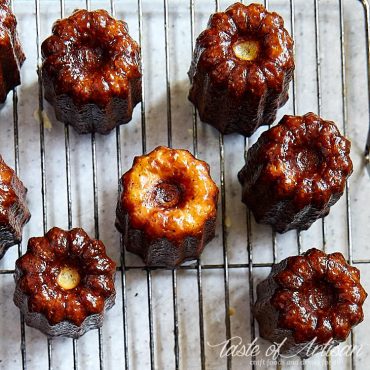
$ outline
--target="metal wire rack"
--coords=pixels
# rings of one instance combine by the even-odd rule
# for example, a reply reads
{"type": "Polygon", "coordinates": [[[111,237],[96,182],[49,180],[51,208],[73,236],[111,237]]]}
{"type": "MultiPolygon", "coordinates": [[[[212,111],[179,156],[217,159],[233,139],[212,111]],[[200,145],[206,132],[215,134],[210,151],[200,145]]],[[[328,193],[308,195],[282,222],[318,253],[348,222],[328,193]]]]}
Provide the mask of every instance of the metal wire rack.
{"type": "MultiPolygon", "coordinates": [[[[250,312],[255,298],[254,291],[259,270],[269,269],[273,263],[282,258],[279,244],[283,240],[272,232],[271,239],[271,257],[264,261],[255,252],[255,236],[256,226],[250,212],[245,211],[245,227],[244,244],[246,260],[230,259],[231,250],[228,199],[227,164],[225,149],[225,138],[220,134],[217,138],[217,157],[221,195],[219,214],[220,225],[216,248],[222,248],[221,258],[217,262],[201,259],[192,264],[182,266],[175,270],[170,270],[170,283],[172,336],[171,347],[166,348],[171,359],[168,365],[159,363],[157,326],[155,317],[159,305],[154,303],[156,297],[153,286],[157,269],[145,268],[139,263],[128,262],[124,247],[125,241],[121,238],[120,265],[117,269],[117,279],[121,288],[121,294],[116,303],[122,317],[122,332],[123,336],[120,366],[112,365],[104,344],[107,339],[103,329],[98,329],[97,346],[98,353],[94,360],[97,368],[104,369],[123,368],[128,369],[186,369],[190,368],[182,353],[184,346],[188,345],[180,320],[180,300],[178,292],[183,272],[193,272],[197,289],[193,292],[192,313],[197,316],[198,348],[196,369],[234,369],[257,368],[255,356],[236,362],[232,355],[224,359],[210,361],[208,343],[209,327],[205,297],[207,290],[205,274],[214,271],[222,275],[223,295],[221,304],[223,313],[223,336],[225,340],[232,338],[235,332],[232,320],[233,303],[231,295],[230,274],[236,271],[246,271],[245,292],[249,313],[245,312],[245,317],[249,316],[249,338],[251,342],[257,337],[257,327],[250,312]],[[129,271],[139,271],[145,274],[146,311],[141,315],[147,315],[147,341],[148,363],[139,366],[133,359],[134,348],[130,342],[130,326],[128,293],[134,283],[127,279],[129,271]]],[[[366,50],[367,75],[361,77],[369,80],[369,5],[367,0],[311,0],[310,5],[313,10],[315,77],[315,96],[318,115],[323,111],[322,56],[321,24],[320,12],[323,7],[328,7],[338,15],[338,28],[335,32],[339,42],[339,77],[341,89],[339,107],[340,105],[343,133],[348,136],[348,109],[347,78],[346,20],[345,5],[361,3],[363,8],[362,48],[366,50]]],[[[34,6],[36,33],[38,89],[39,151],[42,226],[40,231],[46,232],[51,225],[49,221],[50,205],[48,201],[47,156],[46,141],[48,137],[41,77],[41,26],[43,14],[41,0],[30,2],[34,6]]],[[[170,10],[173,4],[168,0],[162,0],[165,92],[165,106],[167,126],[167,142],[162,142],[171,147],[174,143],[173,99],[175,82],[171,78],[171,51],[174,47],[171,36],[170,10]]],[[[101,238],[100,222],[102,205],[99,195],[99,177],[97,139],[93,133],[90,139],[94,237],[101,238]]],[[[73,209],[73,168],[71,154],[71,135],[69,127],[64,125],[64,153],[65,171],[64,176],[67,207],[67,228],[74,226],[73,209]]],[[[353,230],[350,183],[347,183],[344,203],[345,235],[346,254],[350,263],[361,266],[370,264],[370,259],[354,257],[353,230]]],[[[225,6],[217,0],[186,0],[190,35],[190,44],[186,48],[190,60],[198,29],[203,29],[204,24],[197,26],[198,21],[196,7],[200,3],[210,3],[209,8],[217,11],[225,6]]],[[[17,173],[28,163],[20,164],[19,114],[18,88],[13,91],[14,166],[17,173]]],[[[296,19],[302,15],[296,11],[297,0],[284,1],[280,3],[264,0],[265,6],[273,8],[272,4],[285,9],[292,36],[296,37],[296,19]]],[[[22,315],[20,321],[20,365],[22,369],[32,368],[28,360],[36,355],[29,350],[29,340],[22,315]]],[[[146,92],[147,85],[143,83],[143,100],[140,107],[141,134],[141,150],[144,154],[148,148],[146,92]]],[[[194,155],[198,157],[200,142],[203,148],[204,131],[200,135],[200,126],[197,113],[194,108],[192,112],[191,142],[194,155]]],[[[122,134],[123,128],[117,127],[115,134],[116,158],[116,178],[120,177],[123,171],[124,138],[122,134]]],[[[145,0],[137,0],[137,30],[139,43],[143,45],[145,20],[144,13],[148,5],[145,0]]],[[[54,356],[56,340],[47,339],[47,368],[68,368],[54,356]]],[[[72,368],[77,369],[91,368],[80,359],[80,341],[72,339],[72,368]]],[[[291,113],[299,114],[297,92],[297,76],[295,76],[291,89],[291,113]]],[[[303,251],[302,234],[298,233],[288,240],[297,254],[303,251]]],[[[326,222],[323,218],[320,228],[322,249],[326,250],[328,236],[326,222]]],[[[121,0],[108,0],[104,5],[115,17],[117,5],[122,6],[121,0]]],[[[65,17],[68,0],[59,0],[60,18],[65,17]]],[[[244,139],[242,146],[245,159],[253,139],[244,139]]],[[[345,368],[354,369],[358,361],[353,353],[345,368]]],[[[329,370],[332,366],[330,353],[320,366],[329,370]]],[[[147,72],[148,53],[143,52],[143,75],[147,72]]],[[[1,268],[0,275],[9,275],[15,271],[10,268],[1,268]]],[[[95,1],[86,0],[83,5],[88,9],[95,7],[95,1]]],[[[299,368],[311,368],[308,360],[295,365],[299,368]]],[[[285,368],[285,361],[278,361],[273,367],[285,368]]],[[[354,331],[349,340],[353,346],[356,342],[354,331]]],[[[0,367],[10,368],[9,363],[0,361],[0,367]]],[[[18,245],[17,256],[22,254],[24,247],[18,245]]],[[[270,233],[267,228],[261,230],[265,235],[270,233]]],[[[12,6],[16,5],[18,0],[12,0],[12,6]]],[[[366,121],[370,111],[367,107],[366,121]]],[[[211,128],[201,129],[211,132],[211,128]]]]}

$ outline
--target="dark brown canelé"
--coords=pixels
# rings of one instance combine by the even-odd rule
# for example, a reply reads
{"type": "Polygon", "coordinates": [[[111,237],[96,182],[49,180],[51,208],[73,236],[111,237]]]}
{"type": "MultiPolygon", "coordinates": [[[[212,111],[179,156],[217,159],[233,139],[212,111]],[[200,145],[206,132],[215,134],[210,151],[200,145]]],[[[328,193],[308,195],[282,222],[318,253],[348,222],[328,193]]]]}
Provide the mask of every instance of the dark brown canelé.
{"type": "Polygon", "coordinates": [[[21,242],[23,226],[30,220],[30,213],[26,203],[26,196],[27,190],[15,173],[13,169],[6,165],[2,157],[0,155],[0,260],[9,248],[14,245],[21,242]]]}
{"type": "Polygon", "coordinates": [[[105,247],[101,241],[90,239],[83,229],[77,228],[67,231],[54,227],[43,237],[34,237],[29,240],[26,253],[16,261],[16,268],[15,273],[16,287],[14,295],[14,301],[24,315],[27,324],[38,329],[48,336],[63,336],[75,338],[82,336],[85,332],[102,326],[105,311],[114,305],[115,297],[114,277],[115,271],[115,264],[106,254],[105,247]]]}
{"type": "Polygon", "coordinates": [[[302,358],[307,358],[321,350],[326,343],[330,348],[346,340],[352,328],[363,320],[363,312],[362,307],[367,295],[360,282],[360,273],[358,269],[349,265],[341,253],[326,254],[318,249],[311,249],[302,255],[290,257],[273,266],[270,274],[267,279],[257,285],[257,300],[254,307],[254,313],[259,325],[259,332],[261,337],[275,343],[280,343],[284,342],[279,353],[289,355],[298,355],[302,358]],[[314,343],[310,348],[309,342],[314,343]]]}
{"type": "Polygon", "coordinates": [[[202,252],[205,245],[214,237],[217,208],[218,188],[211,178],[208,164],[195,158],[191,153],[186,150],[158,147],[147,155],[135,157],[132,168],[121,177],[121,189],[118,201],[116,215],[116,227],[125,235],[127,250],[141,256],[147,266],[158,266],[175,267],[185,261],[198,258],[202,252]]]}
{"type": "Polygon", "coordinates": [[[276,117],[277,109],[285,104],[288,98],[288,88],[294,72],[293,41],[284,27],[284,21],[279,15],[273,12],[268,12],[262,5],[256,4],[244,5],[240,3],[235,3],[224,12],[219,12],[212,15],[209,20],[207,29],[201,33],[197,39],[193,58],[189,72],[191,87],[189,94],[189,99],[198,110],[201,120],[217,128],[221,133],[226,134],[235,132],[247,136],[252,135],[259,126],[273,123],[276,117]]]}
{"type": "Polygon", "coordinates": [[[308,113],[303,116],[284,116],[278,125],[264,132],[253,146],[249,149],[245,166],[238,174],[239,180],[243,187],[242,200],[252,211],[258,223],[270,224],[276,232],[283,233],[292,229],[304,230],[309,228],[314,221],[328,214],[331,206],[336,203],[343,193],[346,181],[352,172],[352,163],[349,155],[351,142],[341,135],[334,122],[327,121],[312,113],[308,113]]]}
{"type": "Polygon", "coordinates": [[[57,119],[72,126],[81,134],[95,132],[107,135],[114,127],[129,122],[132,118],[132,113],[136,104],[141,101],[141,76],[140,47],[128,34],[127,24],[123,21],[114,19],[104,10],[89,11],[83,10],[77,10],[69,17],[58,21],[53,25],[52,35],[43,42],[42,47],[43,64],[42,69],[42,78],[44,86],[46,99],[54,106],[57,119]]]}
{"type": "Polygon", "coordinates": [[[18,36],[16,28],[17,26],[17,21],[15,16],[10,9],[10,4],[8,0],[0,0],[0,103],[4,103],[6,99],[8,92],[21,83],[20,70],[25,58],[18,36]]]}

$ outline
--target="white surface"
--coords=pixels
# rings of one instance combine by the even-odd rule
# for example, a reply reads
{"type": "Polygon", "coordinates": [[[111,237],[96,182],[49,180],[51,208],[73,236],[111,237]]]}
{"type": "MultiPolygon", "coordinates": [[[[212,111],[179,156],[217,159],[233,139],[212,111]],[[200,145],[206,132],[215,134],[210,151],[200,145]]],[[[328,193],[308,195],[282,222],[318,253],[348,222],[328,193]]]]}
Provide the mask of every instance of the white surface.
{"type": "MultiPolygon", "coordinates": [[[[363,9],[359,0],[344,0],[348,108],[348,135],[352,142],[353,175],[350,180],[353,253],[355,259],[370,259],[370,219],[370,180],[363,168],[362,155],[369,120],[363,9]]],[[[24,230],[23,252],[29,237],[43,235],[42,213],[39,122],[34,117],[38,102],[35,13],[34,1],[14,0],[15,12],[18,18],[20,35],[27,58],[22,70],[22,84],[18,89],[20,176],[29,189],[28,201],[32,214],[31,220],[24,230]]],[[[167,112],[163,1],[143,0],[143,44],[147,151],[160,144],[167,144],[167,112]]],[[[186,74],[191,60],[190,2],[169,0],[169,15],[170,70],[173,146],[192,149],[192,105],[186,100],[189,86],[186,74]]],[[[320,5],[322,101],[322,117],[334,120],[343,128],[341,85],[339,21],[338,1],[321,0],[320,5]]],[[[225,137],[226,239],[230,263],[248,263],[247,244],[246,209],[240,201],[242,193],[235,174],[243,166],[244,139],[236,135],[225,137]]],[[[314,1],[296,1],[295,29],[298,114],[318,111],[314,33],[314,1]]],[[[114,227],[117,188],[116,137],[113,131],[109,136],[96,136],[100,239],[104,241],[111,256],[119,263],[120,259],[119,235],[114,227]]],[[[56,121],[51,107],[45,101],[45,111],[52,124],[45,129],[45,157],[47,192],[47,228],[54,226],[67,227],[67,218],[64,126],[56,121]]],[[[150,368],[147,285],[147,272],[140,270],[127,270],[126,283],[130,369],[146,370],[150,368]]],[[[81,226],[93,237],[94,229],[91,136],[78,136],[71,128],[70,132],[71,154],[73,226],[81,226]]],[[[198,294],[196,270],[180,270],[178,274],[178,301],[180,356],[180,369],[200,369],[198,294]]],[[[219,357],[219,350],[209,347],[206,342],[215,344],[225,340],[224,269],[213,269],[202,272],[206,369],[226,369],[226,360],[219,357]]],[[[156,271],[152,273],[155,361],[158,369],[175,369],[173,326],[172,277],[171,271],[156,271]]],[[[20,369],[21,363],[19,312],[12,302],[14,284],[11,274],[0,275],[0,336],[0,368],[5,369],[20,369]]],[[[232,336],[241,336],[246,344],[251,341],[248,269],[229,269],[230,306],[236,311],[231,318],[232,336]]],[[[106,369],[124,369],[124,355],[121,277],[117,274],[117,299],[115,307],[107,313],[103,331],[104,364],[106,369]]],[[[326,220],[327,251],[348,252],[348,240],[346,228],[346,204],[344,196],[333,208],[326,220]]],[[[132,122],[121,128],[122,170],[126,171],[131,165],[134,155],[142,154],[140,105],[136,108],[132,122]]],[[[213,177],[219,184],[220,172],[218,132],[198,121],[199,157],[210,163],[213,177]]],[[[48,367],[46,337],[36,330],[26,327],[26,359],[28,369],[44,369],[48,367]]],[[[0,151],[9,165],[14,165],[13,106],[11,92],[6,104],[0,112],[0,151]]],[[[253,262],[273,262],[271,229],[266,226],[256,225],[252,217],[253,262]]],[[[97,331],[91,331],[78,341],[78,361],[81,369],[99,369],[97,331]]],[[[55,338],[52,342],[52,368],[69,370],[73,365],[72,340],[55,338]]],[[[365,303],[365,320],[355,331],[356,342],[364,345],[363,352],[354,359],[359,369],[366,368],[370,359],[368,335],[370,319],[370,298],[365,303]]],[[[116,1],[117,17],[127,20],[132,37],[138,40],[137,0],[116,1]]],[[[60,17],[59,1],[41,1],[41,41],[49,35],[53,21],[60,17]]],[[[202,264],[223,264],[223,256],[220,206],[217,236],[206,248],[202,257],[202,264]]],[[[276,248],[278,260],[297,253],[296,232],[278,235],[276,248]]],[[[198,0],[195,4],[195,36],[205,27],[209,14],[214,11],[214,1],[198,0]]],[[[303,249],[322,246],[321,221],[317,221],[308,231],[302,233],[303,249]]],[[[289,1],[269,1],[270,8],[281,13],[290,29],[289,1]]],[[[0,262],[0,269],[13,269],[18,250],[14,246],[0,262]]],[[[325,369],[325,358],[316,356],[307,362],[307,369],[325,369]]],[[[368,265],[357,265],[361,269],[363,285],[370,292],[370,269],[368,265]]],[[[251,369],[250,358],[234,358],[233,369],[251,369]]],[[[349,368],[349,358],[332,358],[333,369],[349,368]]],[[[66,0],[66,16],[75,8],[85,6],[85,1],[66,0]]],[[[253,268],[255,284],[268,274],[270,268],[253,268]]],[[[142,264],[137,257],[126,253],[127,266],[142,264]]],[[[107,1],[92,1],[92,8],[110,8],[107,1]]],[[[292,97],[278,115],[293,112],[292,97]]],[[[220,8],[224,9],[231,1],[221,1],[220,8]]],[[[256,140],[263,128],[251,138],[250,144],[256,140]]]]}

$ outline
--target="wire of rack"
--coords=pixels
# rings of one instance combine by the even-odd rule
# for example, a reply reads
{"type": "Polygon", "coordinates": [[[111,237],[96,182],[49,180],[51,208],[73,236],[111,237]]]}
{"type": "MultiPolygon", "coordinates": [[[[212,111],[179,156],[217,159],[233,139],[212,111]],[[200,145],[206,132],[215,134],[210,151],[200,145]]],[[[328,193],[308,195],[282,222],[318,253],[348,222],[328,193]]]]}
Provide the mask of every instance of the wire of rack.
{"type": "MultiPolygon", "coordinates": [[[[181,335],[178,318],[178,298],[177,293],[178,271],[190,269],[196,271],[197,287],[197,302],[199,314],[199,349],[201,370],[208,368],[205,347],[205,338],[202,276],[204,270],[223,270],[225,301],[225,338],[229,340],[232,336],[230,318],[229,271],[243,268],[248,270],[250,310],[255,300],[253,274],[255,268],[269,267],[277,260],[276,235],[272,233],[273,263],[254,263],[250,210],[246,212],[246,232],[248,263],[229,263],[226,218],[225,165],[224,138],[220,133],[219,145],[221,199],[223,264],[203,264],[201,259],[190,265],[181,266],[176,270],[172,270],[172,305],[174,321],[173,327],[174,343],[174,361],[176,370],[181,368],[179,339],[181,335]]],[[[120,265],[117,269],[120,277],[122,289],[122,304],[125,370],[131,369],[129,357],[126,272],[132,270],[146,270],[149,335],[150,369],[156,369],[155,336],[153,321],[153,310],[152,272],[159,268],[146,268],[142,266],[126,265],[125,240],[121,237],[121,250],[120,265]]],[[[47,188],[45,162],[45,133],[43,88],[41,79],[40,0],[35,0],[36,25],[37,65],[38,80],[40,135],[40,164],[42,195],[42,216],[44,233],[48,228],[47,188]]],[[[165,60],[167,119],[167,145],[172,147],[172,121],[169,36],[169,7],[168,0],[163,0],[163,19],[165,60]]],[[[342,113],[344,134],[347,134],[348,124],[344,10],[343,0],[335,0],[339,14],[340,40],[342,113]]],[[[68,228],[72,228],[72,208],[70,138],[69,125],[64,126],[65,145],[65,174],[67,194],[68,228]]],[[[320,0],[312,0],[315,12],[314,23],[315,31],[317,99],[318,113],[321,113],[320,35],[319,22],[320,0]]],[[[95,135],[91,134],[91,155],[93,186],[95,237],[99,239],[99,217],[97,159],[95,135]]],[[[353,259],[353,253],[350,187],[347,181],[345,195],[346,207],[347,247],[348,261],[353,264],[370,264],[370,259],[353,259]]],[[[13,116],[15,172],[19,173],[18,95],[16,87],[13,91],[13,116]]],[[[143,82],[141,110],[142,152],[147,153],[145,85],[143,82]]],[[[369,23],[369,5],[367,0],[352,0],[361,2],[364,9],[369,88],[370,90],[369,23]]],[[[193,53],[195,42],[195,0],[189,0],[189,16],[191,35],[191,42],[188,53],[193,53]]],[[[20,324],[22,369],[27,369],[27,354],[24,319],[20,314],[20,324]]],[[[198,157],[198,117],[196,111],[193,107],[192,121],[193,154],[198,157]]],[[[121,140],[120,127],[116,127],[117,179],[122,175],[121,140]]],[[[139,41],[141,46],[143,37],[143,7],[142,0],[137,0],[139,41]]],[[[99,369],[105,369],[102,329],[98,329],[99,369]]],[[[295,37],[295,0],[289,0],[291,35],[295,37]]],[[[299,111],[296,97],[297,83],[294,75],[291,92],[293,104],[293,115],[299,111]]],[[[48,368],[53,369],[53,339],[47,339],[48,368]]],[[[73,369],[79,369],[78,340],[73,340],[73,369]]],[[[250,333],[252,341],[256,336],[256,324],[251,314],[250,323],[250,333]]],[[[323,250],[326,245],[326,237],[325,222],[323,218],[322,229],[323,250]]],[[[298,231],[296,239],[298,253],[302,252],[301,236],[298,231]]],[[[65,15],[65,0],[60,0],[60,15],[62,19],[65,15]]],[[[250,143],[246,137],[244,145],[244,155],[246,160],[250,143]]],[[[110,0],[110,13],[115,16],[115,0],[110,0]]],[[[229,355],[226,362],[226,369],[233,369],[232,359],[229,355]]],[[[1,269],[0,274],[13,274],[13,269],[1,269]]],[[[351,369],[355,369],[356,362],[352,352],[351,369]]],[[[331,369],[330,354],[327,355],[327,368],[331,369]]],[[[355,336],[352,331],[350,340],[353,346],[355,343],[355,336]]],[[[219,0],[214,0],[215,10],[219,10],[219,0]]],[[[142,69],[145,74],[145,54],[143,54],[142,69]]],[[[86,0],[86,8],[90,9],[92,1],[86,0]]],[[[22,254],[21,243],[18,247],[18,257],[22,254]]],[[[278,361],[277,368],[281,368],[282,364],[278,361]]],[[[268,0],[263,3],[268,7],[268,0]]],[[[302,361],[302,369],[306,365],[302,361]]],[[[11,0],[12,7],[15,0],[11,0]]]]}

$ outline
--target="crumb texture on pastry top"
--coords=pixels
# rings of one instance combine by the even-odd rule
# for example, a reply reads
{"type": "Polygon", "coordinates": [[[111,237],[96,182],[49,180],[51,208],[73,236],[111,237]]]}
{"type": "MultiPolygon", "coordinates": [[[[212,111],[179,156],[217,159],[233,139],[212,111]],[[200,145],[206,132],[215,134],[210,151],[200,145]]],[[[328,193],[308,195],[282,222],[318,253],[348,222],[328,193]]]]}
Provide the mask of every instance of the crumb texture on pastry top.
{"type": "Polygon", "coordinates": [[[17,20],[11,9],[9,1],[2,0],[0,3],[0,76],[0,103],[5,102],[8,92],[21,83],[20,70],[25,58],[18,36],[16,26],[17,28],[17,20]]]}
{"type": "Polygon", "coordinates": [[[130,223],[133,228],[144,230],[148,236],[154,239],[163,237],[173,241],[190,236],[198,236],[204,231],[204,225],[208,220],[216,217],[218,193],[218,188],[211,178],[208,164],[195,158],[191,153],[186,150],[158,147],[147,155],[136,157],[132,168],[121,177],[122,186],[121,199],[122,208],[129,214],[130,223]]]}
{"type": "Polygon", "coordinates": [[[243,188],[242,201],[253,211],[256,221],[271,224],[277,232],[284,232],[295,228],[303,230],[308,228],[315,220],[328,214],[331,206],[337,202],[344,192],[346,181],[351,174],[353,169],[350,153],[351,144],[349,140],[341,135],[334,122],[325,120],[313,113],[308,113],[303,116],[284,116],[279,124],[264,132],[248,152],[246,164],[238,174],[239,180],[243,188]]]}
{"type": "MultiPolygon", "coordinates": [[[[302,345],[315,339],[315,346],[319,346],[331,341],[334,346],[346,340],[352,328],[363,321],[364,316],[362,307],[367,295],[360,281],[360,273],[358,269],[348,264],[342,254],[338,252],[327,254],[317,249],[310,249],[302,255],[289,257],[278,264],[274,266],[268,278],[259,284],[257,289],[258,295],[254,309],[254,313],[259,323],[261,336],[266,339],[274,341],[282,341],[285,335],[288,339],[282,348],[283,352],[292,353],[302,350],[302,345]],[[274,318],[267,323],[266,317],[274,318]]],[[[302,351],[299,355],[304,358],[309,352],[302,351]]]]}
{"type": "Polygon", "coordinates": [[[22,240],[22,231],[24,226],[29,220],[31,216],[26,201],[27,190],[12,168],[9,167],[0,155],[0,239],[0,258],[2,258],[8,249],[22,240]]]}
{"type": "Polygon", "coordinates": [[[62,335],[74,337],[78,337],[91,328],[91,321],[101,327],[105,310],[113,306],[115,297],[114,277],[116,264],[107,256],[103,243],[98,240],[90,239],[83,229],[77,228],[67,231],[54,227],[43,237],[34,237],[29,240],[26,253],[16,261],[16,291],[14,297],[15,302],[25,315],[26,321],[29,325],[37,328],[49,335],[62,335]],[[66,332],[63,328],[70,328],[66,332]]]}

